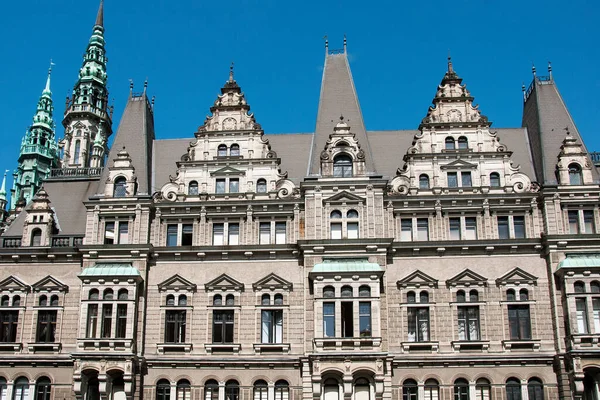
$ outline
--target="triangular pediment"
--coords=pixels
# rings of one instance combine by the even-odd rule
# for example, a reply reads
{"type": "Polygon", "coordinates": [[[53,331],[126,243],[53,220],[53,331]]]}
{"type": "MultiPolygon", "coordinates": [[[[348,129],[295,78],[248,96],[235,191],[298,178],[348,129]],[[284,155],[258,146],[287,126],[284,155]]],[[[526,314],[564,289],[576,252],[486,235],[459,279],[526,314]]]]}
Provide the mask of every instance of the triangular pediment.
{"type": "Polygon", "coordinates": [[[417,270],[402,279],[397,281],[398,287],[403,288],[414,288],[425,287],[438,288],[438,280],[437,280],[422,272],[417,270]]]}
{"type": "Polygon", "coordinates": [[[342,191],[328,198],[323,200],[323,203],[358,203],[363,202],[366,200],[363,198],[346,191],[342,191]]]}
{"type": "Polygon", "coordinates": [[[211,176],[225,176],[234,175],[241,176],[245,175],[245,171],[240,170],[232,167],[231,166],[227,166],[213,172],[212,171],[211,176]]]}
{"type": "Polygon", "coordinates": [[[30,292],[30,286],[26,284],[14,276],[10,276],[0,282],[0,291],[15,291],[30,292]]]}
{"type": "Polygon", "coordinates": [[[474,272],[469,269],[466,269],[454,277],[447,280],[446,282],[447,286],[487,286],[487,278],[484,277],[474,272]]]}
{"type": "Polygon", "coordinates": [[[211,281],[205,284],[205,290],[208,291],[220,291],[218,290],[224,291],[229,290],[244,291],[244,284],[236,280],[225,274],[223,274],[211,281]]]}
{"type": "Polygon", "coordinates": [[[461,159],[457,159],[447,164],[439,166],[443,170],[449,169],[451,170],[455,169],[459,170],[464,169],[476,169],[478,165],[474,164],[473,164],[461,159]]]}
{"type": "Polygon", "coordinates": [[[159,291],[173,290],[178,291],[184,290],[187,291],[196,291],[197,285],[186,279],[177,274],[158,284],[159,291]]]}
{"type": "Polygon", "coordinates": [[[68,292],[68,286],[51,276],[49,275],[37,282],[32,285],[32,289],[37,292],[44,291],[51,291],[68,292]]]}
{"type": "Polygon", "coordinates": [[[292,283],[284,279],[273,273],[271,273],[253,284],[253,289],[256,291],[268,289],[269,290],[278,290],[276,289],[282,290],[291,291],[293,287],[292,283]]]}
{"type": "Polygon", "coordinates": [[[522,284],[536,285],[538,278],[532,275],[518,267],[515,268],[496,280],[496,284],[500,286],[501,285],[513,284],[517,285],[522,284]]]}

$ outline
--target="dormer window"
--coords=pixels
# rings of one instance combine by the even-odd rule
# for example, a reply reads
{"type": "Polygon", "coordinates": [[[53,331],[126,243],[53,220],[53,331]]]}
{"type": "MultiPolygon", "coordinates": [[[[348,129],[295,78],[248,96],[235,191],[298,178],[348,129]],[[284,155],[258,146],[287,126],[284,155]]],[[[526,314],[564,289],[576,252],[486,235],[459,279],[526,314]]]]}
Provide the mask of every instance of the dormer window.
{"type": "Polygon", "coordinates": [[[117,177],[114,182],[114,186],[113,197],[124,197],[127,195],[126,186],[126,178],[124,177],[117,177]]]}
{"type": "Polygon", "coordinates": [[[458,138],[458,149],[460,150],[464,150],[468,149],[468,141],[466,137],[462,136],[458,138]]]}
{"type": "Polygon", "coordinates": [[[430,184],[429,177],[427,174],[421,174],[419,177],[419,188],[422,189],[428,189],[430,188],[430,184]]]}
{"type": "Polygon", "coordinates": [[[223,157],[227,156],[227,146],[224,144],[222,144],[218,146],[217,155],[219,157],[223,157]]]}
{"type": "Polygon", "coordinates": [[[256,186],[257,190],[257,193],[266,193],[267,191],[267,183],[265,179],[258,179],[256,186]]]}
{"type": "Polygon", "coordinates": [[[455,142],[454,138],[450,137],[447,137],[445,140],[445,149],[448,150],[455,150],[455,142]]]}
{"type": "Polygon", "coordinates": [[[490,186],[494,188],[497,188],[501,186],[500,181],[500,177],[499,173],[495,172],[492,172],[490,175],[490,186]]]}
{"type": "Polygon", "coordinates": [[[240,156],[240,148],[238,144],[232,144],[230,148],[230,156],[240,156]]]}
{"type": "Polygon", "coordinates": [[[344,178],[353,176],[353,165],[351,157],[347,155],[343,154],[338,156],[334,159],[333,176],[336,177],[344,177],[344,178]]]}
{"type": "Polygon", "coordinates": [[[582,178],[581,167],[579,164],[573,163],[568,166],[569,176],[569,183],[572,185],[582,185],[582,178]]]}
{"type": "Polygon", "coordinates": [[[38,228],[37,228],[32,231],[31,240],[31,246],[33,247],[37,247],[41,246],[42,231],[38,228]]]}

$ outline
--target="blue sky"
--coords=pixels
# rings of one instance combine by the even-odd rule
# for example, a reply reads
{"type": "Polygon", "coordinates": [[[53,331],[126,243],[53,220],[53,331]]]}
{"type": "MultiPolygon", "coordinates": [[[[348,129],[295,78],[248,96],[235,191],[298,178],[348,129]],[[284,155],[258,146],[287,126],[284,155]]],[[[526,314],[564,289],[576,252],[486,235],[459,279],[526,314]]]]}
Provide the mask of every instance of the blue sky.
{"type": "MultiPolygon", "coordinates": [[[[532,61],[541,75],[546,75],[547,61],[552,61],[555,80],[589,149],[600,151],[596,119],[599,110],[600,62],[598,23],[600,7],[597,1],[519,0],[493,1],[322,1],[230,0],[226,2],[190,0],[104,0],[110,97],[115,102],[114,128],[115,132],[129,91],[130,78],[140,91],[147,77],[150,96],[156,96],[155,123],[158,138],[190,137],[203,121],[227,76],[230,62],[234,61],[236,79],[244,90],[257,120],[268,133],[313,132],[315,125],[324,56],[324,34],[330,38],[330,48],[342,47],[343,34],[347,34],[349,57],[367,129],[415,129],[425,114],[446,67],[446,56],[450,49],[455,69],[461,75],[482,110],[497,127],[516,127],[521,125],[522,100],[521,83],[530,84],[532,61]]],[[[4,58],[0,66],[0,111],[2,115],[0,157],[0,169],[15,170],[20,142],[32,118],[45,81],[49,60],[55,61],[52,84],[58,139],[64,135],[61,123],[65,98],[73,87],[94,22],[99,0],[25,0],[4,3],[0,19],[0,51],[4,58]]]]}

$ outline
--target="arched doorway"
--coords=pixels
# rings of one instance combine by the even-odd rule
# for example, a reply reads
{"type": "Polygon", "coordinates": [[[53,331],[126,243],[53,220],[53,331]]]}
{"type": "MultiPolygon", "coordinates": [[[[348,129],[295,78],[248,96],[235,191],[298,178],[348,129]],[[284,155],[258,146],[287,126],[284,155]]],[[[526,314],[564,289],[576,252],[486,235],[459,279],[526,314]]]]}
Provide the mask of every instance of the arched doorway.
{"type": "Polygon", "coordinates": [[[588,368],[584,370],[584,378],[583,382],[584,386],[584,391],[583,400],[600,400],[600,368],[588,368]]]}

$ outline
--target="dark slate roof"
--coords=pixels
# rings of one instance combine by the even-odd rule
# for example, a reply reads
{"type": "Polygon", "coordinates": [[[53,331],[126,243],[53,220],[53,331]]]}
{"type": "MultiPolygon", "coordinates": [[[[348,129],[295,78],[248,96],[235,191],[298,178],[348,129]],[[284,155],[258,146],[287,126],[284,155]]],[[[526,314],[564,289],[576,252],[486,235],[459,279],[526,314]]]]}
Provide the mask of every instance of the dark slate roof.
{"type": "MultiPolygon", "coordinates": [[[[86,219],[86,208],[83,203],[95,194],[98,186],[98,179],[92,180],[79,180],[49,181],[44,183],[44,188],[48,194],[51,203],[50,206],[54,209],[57,226],[60,229],[59,234],[64,235],[81,235],[85,234],[86,219]]],[[[21,212],[17,218],[12,223],[4,234],[6,236],[21,236],[23,231],[23,226],[26,214],[26,212],[21,212]]],[[[27,208],[31,206],[31,202],[27,208]]]]}
{"type": "MultiPolygon", "coordinates": [[[[129,97],[127,104],[119,125],[108,159],[107,167],[112,167],[118,152],[125,148],[132,160],[132,164],[135,169],[138,187],[138,193],[143,194],[152,194],[150,190],[152,157],[152,145],[155,137],[154,126],[153,112],[145,93],[141,95],[129,97]]],[[[108,176],[108,168],[105,168],[98,189],[98,193],[104,193],[104,186],[108,176]]]]}
{"type": "Polygon", "coordinates": [[[184,139],[168,139],[154,140],[153,144],[152,159],[152,169],[154,173],[151,180],[152,193],[159,191],[163,185],[169,182],[169,176],[175,176],[177,169],[176,162],[181,160],[181,156],[187,153],[187,149],[194,138],[186,138],[184,139]]]}
{"type": "Polygon", "coordinates": [[[360,106],[354,84],[347,57],[345,52],[340,54],[327,54],[324,67],[315,133],[311,153],[310,174],[320,174],[320,154],[335,126],[339,121],[340,116],[343,115],[345,120],[355,134],[362,148],[366,154],[366,171],[375,172],[375,166],[373,161],[360,106]]]}
{"type": "MultiPolygon", "coordinates": [[[[535,168],[539,182],[546,184],[557,184],[555,172],[561,145],[566,136],[566,127],[572,136],[576,138],[586,152],[588,152],[578,130],[553,80],[548,78],[537,77],[534,81],[524,106],[523,119],[523,126],[527,127],[529,137],[531,144],[535,168]]],[[[592,168],[594,181],[598,181],[598,172],[592,168]]]]}
{"type": "Polygon", "coordinates": [[[307,174],[307,169],[309,161],[310,148],[313,137],[313,133],[304,133],[302,134],[273,134],[265,135],[269,140],[272,150],[276,152],[281,161],[281,172],[288,172],[288,178],[298,184],[307,174]]]}

